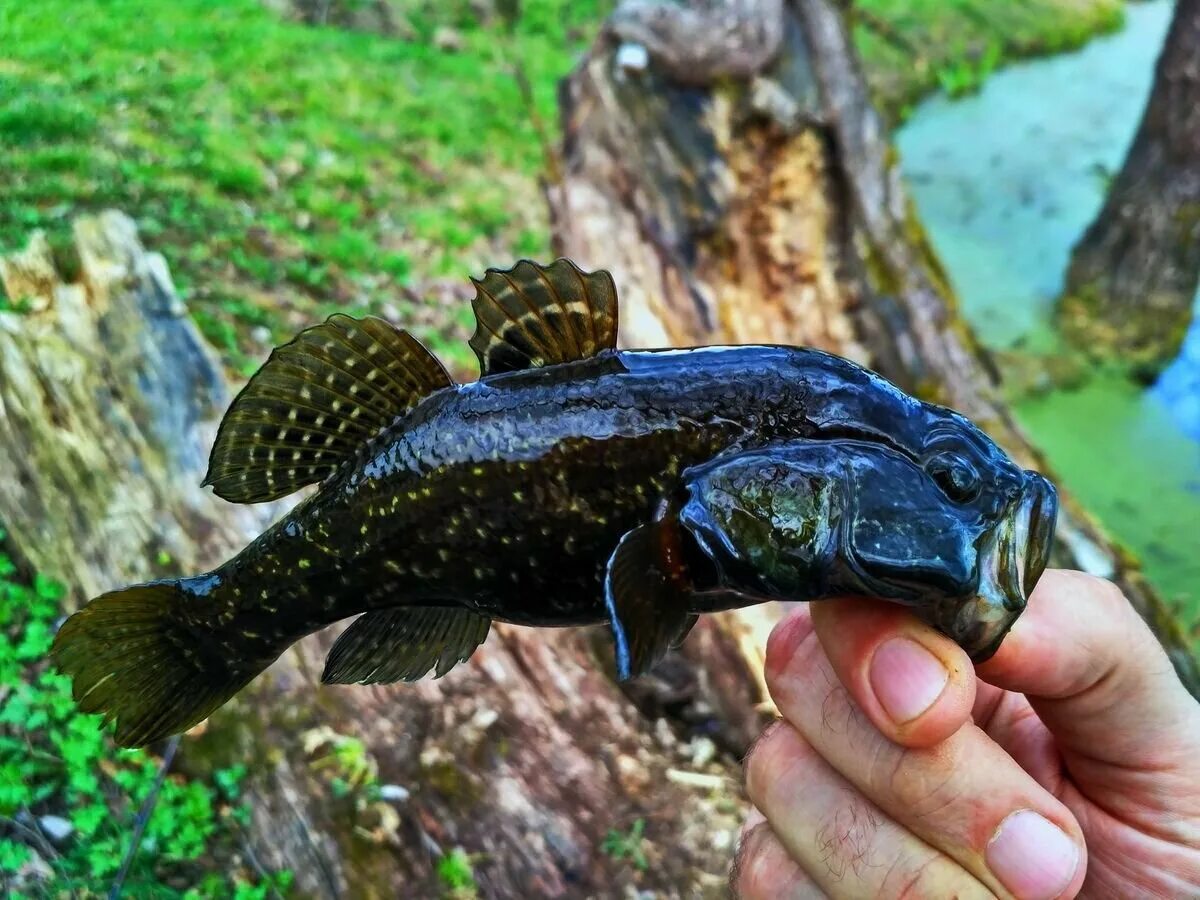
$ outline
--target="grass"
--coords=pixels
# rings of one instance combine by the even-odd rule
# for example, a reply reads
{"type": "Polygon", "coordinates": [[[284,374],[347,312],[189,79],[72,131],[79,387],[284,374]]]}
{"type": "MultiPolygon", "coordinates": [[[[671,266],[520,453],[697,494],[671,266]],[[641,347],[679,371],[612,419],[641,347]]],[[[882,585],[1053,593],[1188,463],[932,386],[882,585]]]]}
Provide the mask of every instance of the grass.
{"type": "Polygon", "coordinates": [[[168,4],[144,0],[112,0],[102,4],[41,0],[0,5],[0,173],[0,249],[20,246],[34,227],[64,234],[73,214],[114,205],[134,213],[148,242],[162,251],[206,334],[238,370],[254,366],[274,342],[334,309],[393,312],[439,349],[465,361],[462,324],[455,315],[421,315],[413,308],[443,304],[451,291],[429,287],[508,259],[516,249],[537,254],[549,245],[544,205],[535,180],[543,155],[527,104],[510,73],[513,59],[523,61],[538,116],[555,121],[555,80],[568,69],[608,7],[605,0],[530,0],[511,34],[503,21],[477,22],[466,1],[408,3],[413,38],[406,41],[284,22],[254,0],[182,0],[168,4]],[[432,38],[439,27],[458,27],[463,49],[440,50],[432,38]]]}
{"type": "Polygon", "coordinates": [[[954,96],[975,91],[998,65],[1017,58],[1060,52],[1078,47],[1095,35],[1119,28],[1123,20],[1123,0],[854,0],[854,36],[878,104],[893,122],[905,119],[918,98],[939,88],[954,96]]]}

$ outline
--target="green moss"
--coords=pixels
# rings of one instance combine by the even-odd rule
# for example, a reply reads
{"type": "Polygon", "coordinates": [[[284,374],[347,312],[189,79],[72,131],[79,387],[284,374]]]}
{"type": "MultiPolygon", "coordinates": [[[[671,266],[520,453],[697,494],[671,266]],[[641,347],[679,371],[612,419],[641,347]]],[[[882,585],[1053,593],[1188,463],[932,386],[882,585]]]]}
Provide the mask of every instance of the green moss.
{"type": "Polygon", "coordinates": [[[432,789],[460,807],[467,808],[475,805],[482,798],[482,787],[472,773],[465,770],[452,758],[438,758],[422,764],[423,781],[432,789]]]}

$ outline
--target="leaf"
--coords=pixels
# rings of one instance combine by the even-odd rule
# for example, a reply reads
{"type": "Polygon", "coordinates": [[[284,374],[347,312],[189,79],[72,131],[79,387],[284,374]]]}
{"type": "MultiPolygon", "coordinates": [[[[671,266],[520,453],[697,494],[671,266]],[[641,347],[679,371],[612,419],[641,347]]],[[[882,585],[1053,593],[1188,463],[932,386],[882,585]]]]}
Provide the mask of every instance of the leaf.
{"type": "Polygon", "coordinates": [[[27,846],[8,839],[0,839],[0,871],[17,872],[25,862],[32,858],[32,851],[27,846]]]}

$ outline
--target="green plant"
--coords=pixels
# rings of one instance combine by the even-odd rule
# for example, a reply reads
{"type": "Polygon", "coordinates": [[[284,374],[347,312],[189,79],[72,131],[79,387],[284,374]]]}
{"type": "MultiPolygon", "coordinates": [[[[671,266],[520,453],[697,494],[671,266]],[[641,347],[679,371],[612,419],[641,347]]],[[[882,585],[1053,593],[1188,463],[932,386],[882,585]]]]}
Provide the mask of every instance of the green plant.
{"type": "Polygon", "coordinates": [[[957,97],[977,92],[999,64],[1002,57],[1002,48],[999,43],[990,42],[982,53],[952,60],[936,70],[939,85],[950,97],[957,97]]]}
{"type": "Polygon", "coordinates": [[[451,896],[463,900],[477,896],[478,887],[475,881],[471,857],[461,848],[456,848],[439,858],[437,865],[437,872],[439,879],[448,890],[451,896]]]}
{"type": "MultiPolygon", "coordinates": [[[[19,893],[39,892],[50,896],[103,893],[117,874],[128,851],[138,811],[157,783],[161,762],[149,752],[116,749],[98,717],[81,714],[72,699],[69,680],[44,663],[60,613],[61,587],[44,577],[22,578],[10,558],[0,551],[0,883],[19,893]],[[60,830],[54,842],[46,835],[44,823],[53,821],[60,830]]],[[[290,882],[290,874],[247,873],[236,860],[241,824],[249,813],[238,801],[238,788],[244,768],[217,770],[212,784],[168,775],[159,789],[136,856],[124,881],[126,897],[234,897],[250,900],[282,893],[290,882]]]]}
{"type": "Polygon", "coordinates": [[[624,832],[611,828],[603,841],[602,850],[614,860],[629,859],[638,870],[643,871],[647,869],[648,863],[644,849],[645,839],[644,835],[645,825],[644,819],[638,817],[628,831],[624,832]]]}

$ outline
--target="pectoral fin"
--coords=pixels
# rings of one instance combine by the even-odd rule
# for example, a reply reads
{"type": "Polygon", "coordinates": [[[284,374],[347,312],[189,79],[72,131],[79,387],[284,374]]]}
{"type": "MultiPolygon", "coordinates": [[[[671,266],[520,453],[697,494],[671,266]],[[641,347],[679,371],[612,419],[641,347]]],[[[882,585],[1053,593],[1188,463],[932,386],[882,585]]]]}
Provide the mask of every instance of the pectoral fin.
{"type": "Polygon", "coordinates": [[[677,520],[670,518],[637,527],[623,536],[608,563],[605,584],[605,598],[615,642],[618,677],[623,680],[645,674],[674,646],[681,642],[696,619],[689,614],[688,603],[690,585],[681,557],[681,545],[677,520]]]}
{"type": "Polygon", "coordinates": [[[323,683],[364,684],[419,680],[434,669],[436,678],[440,678],[460,662],[466,661],[486,638],[490,628],[490,618],[457,606],[431,608],[402,608],[374,611],[362,615],[338,638],[328,655],[322,678],[323,683]]]}

